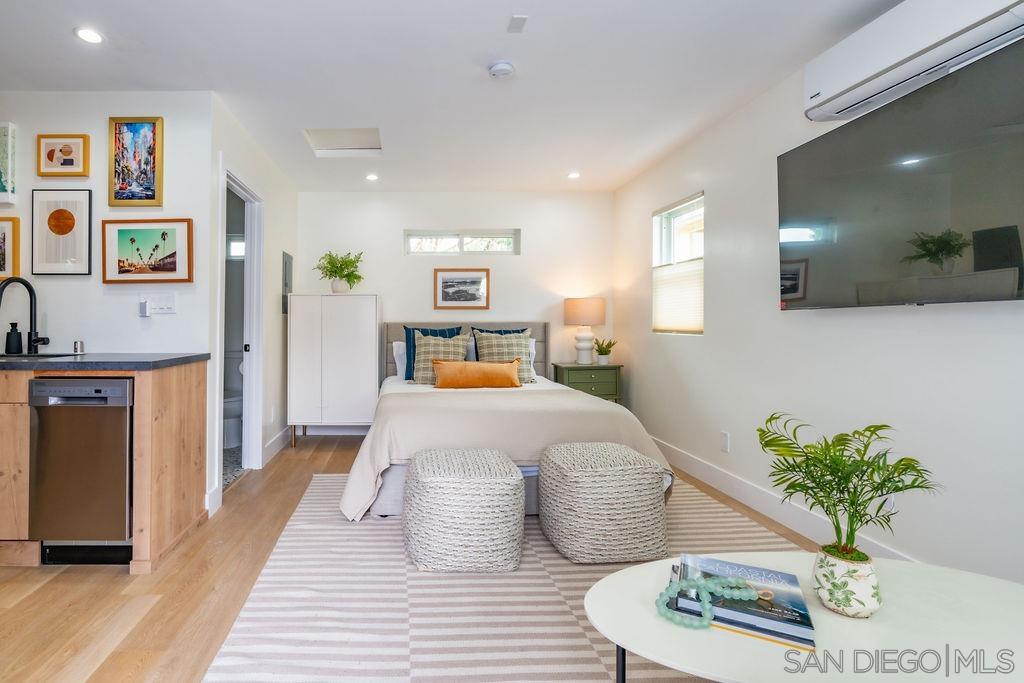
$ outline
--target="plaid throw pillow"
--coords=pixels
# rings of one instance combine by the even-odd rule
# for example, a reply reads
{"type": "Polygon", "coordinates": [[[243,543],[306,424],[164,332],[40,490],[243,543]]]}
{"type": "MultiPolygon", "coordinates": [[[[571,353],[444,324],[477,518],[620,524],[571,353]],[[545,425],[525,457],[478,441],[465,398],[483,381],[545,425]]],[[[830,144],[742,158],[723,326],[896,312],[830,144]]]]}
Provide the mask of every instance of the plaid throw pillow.
{"type": "Polygon", "coordinates": [[[415,335],[416,350],[413,377],[414,384],[436,384],[436,377],[433,367],[433,360],[461,361],[465,359],[469,335],[465,334],[447,338],[424,335],[417,329],[415,335]]]}
{"type": "Polygon", "coordinates": [[[521,359],[518,376],[521,383],[532,383],[536,381],[533,367],[530,361],[529,344],[531,331],[528,327],[521,333],[511,333],[503,334],[477,330],[473,332],[477,349],[478,360],[482,362],[509,362],[517,358],[521,359]]]}

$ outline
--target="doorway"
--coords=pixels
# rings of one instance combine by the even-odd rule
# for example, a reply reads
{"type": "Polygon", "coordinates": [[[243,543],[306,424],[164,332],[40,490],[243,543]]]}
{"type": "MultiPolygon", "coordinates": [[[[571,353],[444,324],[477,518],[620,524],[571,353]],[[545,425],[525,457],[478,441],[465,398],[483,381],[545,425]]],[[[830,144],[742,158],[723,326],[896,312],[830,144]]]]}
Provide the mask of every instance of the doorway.
{"type": "MultiPolygon", "coordinates": [[[[223,325],[218,351],[220,361],[222,394],[219,409],[221,414],[220,459],[216,483],[219,494],[248,470],[261,468],[263,464],[262,386],[262,306],[263,202],[258,196],[222,165],[224,182],[222,195],[224,202],[222,238],[224,242],[221,299],[223,325]]],[[[212,508],[220,507],[218,498],[212,508]]]]}
{"type": "Polygon", "coordinates": [[[226,234],[224,274],[223,395],[223,432],[222,485],[224,490],[245,472],[242,459],[243,449],[244,400],[245,288],[245,275],[247,256],[245,226],[245,201],[228,186],[226,190],[226,234]]]}

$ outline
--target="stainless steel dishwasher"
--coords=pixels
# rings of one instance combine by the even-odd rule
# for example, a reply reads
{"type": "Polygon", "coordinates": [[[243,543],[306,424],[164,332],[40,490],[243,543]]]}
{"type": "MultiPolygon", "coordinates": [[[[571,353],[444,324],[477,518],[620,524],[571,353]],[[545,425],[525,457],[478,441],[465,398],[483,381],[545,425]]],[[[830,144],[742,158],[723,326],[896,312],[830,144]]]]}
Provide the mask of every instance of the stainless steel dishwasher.
{"type": "Polygon", "coordinates": [[[100,378],[32,379],[29,384],[29,404],[31,408],[29,522],[30,538],[43,540],[43,563],[125,563],[131,559],[131,488],[133,380],[100,378]]]}

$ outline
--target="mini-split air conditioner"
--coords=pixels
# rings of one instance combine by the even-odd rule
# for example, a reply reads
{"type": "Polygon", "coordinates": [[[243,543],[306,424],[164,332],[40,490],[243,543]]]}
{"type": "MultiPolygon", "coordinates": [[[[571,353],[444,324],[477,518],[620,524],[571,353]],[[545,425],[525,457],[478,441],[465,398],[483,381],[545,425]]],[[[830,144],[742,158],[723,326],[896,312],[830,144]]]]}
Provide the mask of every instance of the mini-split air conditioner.
{"type": "MultiPolygon", "coordinates": [[[[807,118],[816,121],[843,120],[857,117],[932,82],[1017,40],[1024,37],[1024,2],[1001,0],[906,0],[820,55],[806,65],[804,75],[804,107],[807,118]]],[[[1006,87],[1020,87],[1008,82],[1006,87]]]]}

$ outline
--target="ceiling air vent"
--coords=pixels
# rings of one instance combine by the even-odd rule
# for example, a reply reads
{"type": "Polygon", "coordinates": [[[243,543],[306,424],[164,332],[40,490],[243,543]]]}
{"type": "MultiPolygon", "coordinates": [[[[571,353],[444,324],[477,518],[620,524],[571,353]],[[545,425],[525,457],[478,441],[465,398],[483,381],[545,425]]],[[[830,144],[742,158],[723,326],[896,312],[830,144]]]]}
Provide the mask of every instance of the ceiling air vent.
{"type": "Polygon", "coordinates": [[[382,154],[379,128],[338,128],[336,129],[304,129],[304,134],[316,157],[325,158],[360,157],[377,156],[382,154]]]}

